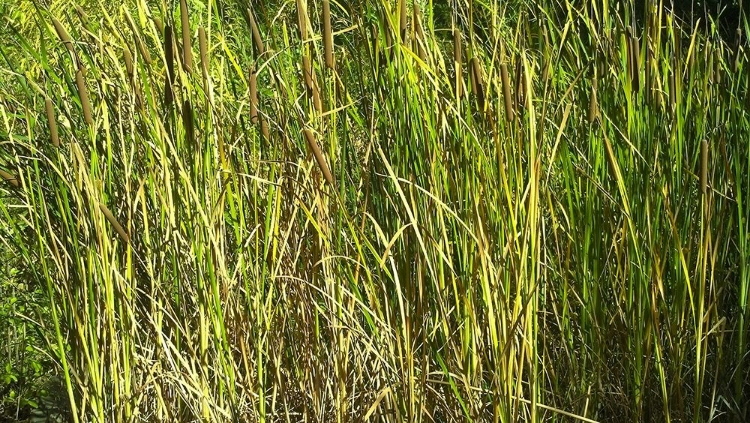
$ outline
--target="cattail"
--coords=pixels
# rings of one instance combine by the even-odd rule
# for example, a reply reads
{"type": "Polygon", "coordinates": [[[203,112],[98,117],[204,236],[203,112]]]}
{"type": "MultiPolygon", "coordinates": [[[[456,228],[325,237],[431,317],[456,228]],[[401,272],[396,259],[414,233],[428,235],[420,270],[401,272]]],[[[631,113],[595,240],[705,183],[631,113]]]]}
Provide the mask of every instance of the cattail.
{"type": "Polygon", "coordinates": [[[165,28],[163,22],[160,18],[156,17],[155,18],[154,16],[153,21],[160,36],[161,35],[165,32],[164,31],[165,28]]]}
{"type": "Polygon", "coordinates": [[[503,62],[501,65],[501,76],[503,91],[504,102],[505,106],[506,119],[509,123],[514,120],[514,113],[510,88],[510,84],[508,72],[507,68],[507,64],[503,62]]]}
{"type": "Polygon", "coordinates": [[[329,184],[334,185],[333,177],[328,167],[321,151],[317,143],[311,130],[306,128],[303,132],[306,140],[309,147],[312,151],[320,168],[322,172],[324,177],[329,184]]]}
{"type": "Polygon", "coordinates": [[[58,130],[56,121],[52,102],[50,98],[46,98],[45,105],[48,124],[50,131],[50,136],[52,144],[56,147],[59,147],[59,141],[58,130]]]}
{"type": "Polygon", "coordinates": [[[59,38],[70,52],[74,53],[73,45],[71,37],[62,25],[56,18],[52,18],[52,21],[59,38]]]}
{"type": "Polygon", "coordinates": [[[421,20],[421,13],[418,2],[414,1],[413,4],[413,22],[415,35],[414,40],[419,57],[424,63],[426,60],[426,53],[423,44],[425,41],[421,20]]]}
{"type": "Polygon", "coordinates": [[[204,28],[200,26],[199,31],[199,44],[201,63],[204,80],[208,82],[208,69],[209,65],[208,60],[208,51],[206,33],[204,28]]]}
{"type": "Polygon", "coordinates": [[[307,13],[305,5],[305,0],[296,0],[297,9],[298,17],[298,23],[300,34],[300,39],[303,41],[307,40],[308,35],[307,34],[307,28],[308,22],[307,13]]]}
{"type": "Polygon", "coordinates": [[[478,57],[473,57],[471,60],[472,72],[474,76],[473,80],[475,84],[474,89],[475,93],[477,97],[480,109],[484,109],[484,101],[485,97],[484,88],[483,74],[481,66],[478,57]]]}
{"type": "Polygon", "coordinates": [[[590,98],[589,105],[588,120],[589,124],[594,123],[598,113],[597,86],[598,82],[596,72],[596,68],[594,68],[594,77],[592,81],[591,97],[590,98]]]}
{"type": "Polygon", "coordinates": [[[187,0],[181,0],[180,6],[181,16],[182,35],[183,45],[183,51],[184,57],[183,57],[185,69],[188,73],[192,71],[192,64],[193,60],[191,44],[190,25],[187,4],[187,0]]]}
{"type": "Polygon", "coordinates": [[[77,87],[83,110],[85,122],[88,124],[93,124],[93,120],[89,98],[83,75],[81,69],[76,72],[76,83],[77,87]]]}
{"type": "Polygon", "coordinates": [[[126,8],[125,13],[126,19],[133,33],[137,46],[142,57],[145,63],[149,65],[153,62],[149,52],[145,45],[141,40],[138,34],[139,33],[130,13],[129,13],[126,8]]]}
{"type": "Polygon", "coordinates": [[[325,55],[326,64],[328,68],[333,70],[335,66],[333,55],[333,40],[331,24],[330,9],[330,0],[323,0],[323,36],[325,55]]]}
{"type": "Polygon", "coordinates": [[[183,104],[182,113],[183,122],[186,134],[186,140],[190,146],[194,143],[194,131],[193,114],[191,105],[190,101],[186,99],[183,104]]]}
{"type": "Polygon", "coordinates": [[[463,49],[460,30],[458,28],[454,28],[453,34],[454,48],[454,60],[456,79],[456,87],[455,85],[456,97],[457,99],[462,97],[462,85],[463,81],[462,68],[462,55],[463,49]]]}
{"type": "Polygon", "coordinates": [[[7,172],[0,169],[0,179],[9,184],[15,188],[19,188],[20,184],[17,178],[13,175],[7,172]]]}
{"type": "Polygon", "coordinates": [[[84,10],[83,8],[78,5],[74,5],[75,9],[81,20],[85,23],[87,23],[89,19],[87,14],[84,10]]]}
{"type": "Polygon", "coordinates": [[[400,20],[400,24],[399,28],[400,30],[401,42],[405,44],[407,37],[407,9],[405,0],[400,0],[400,10],[399,14],[400,20]]]}
{"type": "Polygon", "coordinates": [[[132,78],[134,69],[133,67],[132,56],[127,46],[124,50],[123,55],[125,63],[126,71],[128,77],[132,78]]]}
{"type": "Polygon", "coordinates": [[[516,64],[515,73],[515,77],[516,85],[515,89],[516,101],[516,105],[515,109],[519,111],[525,106],[525,77],[521,60],[517,60],[516,64]]]}
{"type": "Polygon", "coordinates": [[[705,197],[708,187],[708,142],[704,139],[701,145],[701,179],[700,179],[702,195],[705,197]]]}
{"type": "Polygon", "coordinates": [[[638,39],[633,32],[632,26],[629,30],[630,37],[630,46],[631,68],[631,77],[632,87],[634,92],[638,92],[640,88],[639,73],[640,75],[640,45],[638,39]]]}
{"type": "Polygon", "coordinates": [[[270,132],[269,127],[266,121],[262,119],[261,124],[261,131],[263,136],[265,140],[270,142],[270,132]]]}
{"type": "Polygon", "coordinates": [[[303,55],[302,59],[304,78],[305,86],[309,93],[313,87],[312,72],[312,68],[309,59],[307,55],[303,55]]]}
{"type": "Polygon", "coordinates": [[[263,54],[265,52],[265,48],[262,40],[260,34],[253,12],[247,8],[246,13],[251,27],[252,37],[255,49],[256,57],[263,54]]]}
{"type": "Polygon", "coordinates": [[[650,44],[646,38],[645,56],[644,63],[644,70],[645,88],[646,92],[645,93],[647,97],[647,101],[650,100],[652,94],[653,86],[651,75],[651,56],[652,56],[650,44]]]}
{"type": "Polygon", "coordinates": [[[130,242],[130,238],[128,234],[116,219],[110,210],[102,203],[100,203],[99,206],[101,212],[102,212],[106,219],[122,239],[126,244],[130,242]]]}
{"type": "Polygon", "coordinates": [[[166,25],[164,33],[165,38],[164,41],[164,49],[167,68],[165,86],[164,103],[167,108],[171,107],[174,98],[173,89],[173,82],[175,78],[174,71],[174,50],[173,31],[171,25],[166,25]]]}
{"type": "Polygon", "coordinates": [[[252,123],[256,123],[258,119],[258,106],[257,83],[257,73],[253,67],[250,71],[249,81],[250,99],[250,118],[252,123]]]}

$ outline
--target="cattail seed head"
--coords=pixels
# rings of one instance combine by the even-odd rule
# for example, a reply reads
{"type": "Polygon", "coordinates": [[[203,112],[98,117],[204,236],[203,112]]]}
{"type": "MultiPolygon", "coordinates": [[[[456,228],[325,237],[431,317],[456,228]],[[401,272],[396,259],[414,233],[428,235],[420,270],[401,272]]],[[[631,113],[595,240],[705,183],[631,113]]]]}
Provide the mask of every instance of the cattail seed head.
{"type": "Polygon", "coordinates": [[[126,70],[128,77],[132,78],[134,67],[133,69],[132,55],[127,47],[123,50],[123,54],[126,70]]]}
{"type": "Polygon", "coordinates": [[[456,78],[456,84],[455,88],[456,94],[456,98],[461,98],[462,96],[463,75],[462,74],[462,55],[463,49],[460,30],[458,28],[454,28],[453,32],[454,52],[454,62],[456,78]]]}
{"type": "Polygon", "coordinates": [[[256,57],[263,54],[265,50],[264,44],[260,35],[260,32],[252,10],[248,9],[247,8],[246,12],[251,28],[253,42],[255,50],[256,57]]]}
{"type": "Polygon", "coordinates": [[[325,55],[326,64],[329,69],[334,69],[335,65],[333,55],[333,39],[330,12],[330,0],[323,0],[323,14],[322,18],[323,22],[323,36],[325,55]]]}
{"type": "Polygon", "coordinates": [[[164,26],[163,22],[160,18],[156,17],[154,17],[153,20],[159,35],[163,35],[164,31],[164,26]]]}
{"type": "Polygon", "coordinates": [[[56,18],[52,18],[52,21],[58,36],[62,42],[71,53],[74,53],[73,45],[71,37],[62,25],[56,18]]]}
{"type": "Polygon", "coordinates": [[[192,68],[193,58],[191,44],[190,25],[187,4],[187,0],[181,0],[180,4],[181,18],[183,49],[183,58],[185,69],[188,73],[191,72],[192,68]]]}
{"type": "Polygon", "coordinates": [[[506,119],[509,123],[514,120],[514,112],[512,102],[511,92],[510,87],[510,82],[508,73],[507,64],[503,62],[501,65],[501,76],[505,109],[506,119]]]}
{"type": "Polygon", "coordinates": [[[298,25],[300,33],[300,38],[302,41],[306,41],[308,37],[307,31],[308,21],[307,12],[305,2],[305,0],[296,0],[298,19],[298,25]]]}
{"type": "Polygon", "coordinates": [[[54,109],[51,98],[46,98],[45,103],[46,115],[50,132],[50,136],[52,144],[56,147],[59,147],[59,138],[57,124],[55,117],[54,109]]]}
{"type": "Polygon", "coordinates": [[[484,109],[484,101],[485,97],[484,88],[483,72],[478,57],[474,57],[471,59],[471,63],[474,85],[474,92],[477,97],[478,102],[480,109],[484,109]]]}
{"type": "Polygon", "coordinates": [[[188,145],[193,145],[195,141],[194,136],[194,127],[193,114],[192,107],[190,101],[186,99],[183,105],[182,112],[183,124],[185,129],[186,135],[186,140],[188,145]]]}
{"type": "Polygon", "coordinates": [[[265,140],[270,142],[270,132],[268,124],[265,120],[261,120],[261,131],[263,136],[265,140]]]}
{"type": "Polygon", "coordinates": [[[303,132],[308,145],[310,149],[311,149],[324,177],[329,184],[334,185],[333,177],[324,158],[323,154],[315,139],[314,135],[311,130],[306,128],[303,132]]]}
{"type": "Polygon", "coordinates": [[[105,217],[105,218],[126,244],[129,243],[130,239],[129,235],[116,219],[111,211],[101,202],[99,205],[100,210],[105,217]]]}
{"type": "Polygon", "coordinates": [[[13,187],[15,188],[19,188],[20,184],[17,178],[12,174],[7,172],[0,169],[0,179],[9,184],[13,187]]]}
{"type": "Polygon", "coordinates": [[[400,20],[399,31],[400,29],[401,42],[405,44],[407,37],[407,9],[405,0],[400,0],[400,10],[399,14],[400,20]]]}
{"type": "Polygon", "coordinates": [[[79,95],[83,110],[85,122],[88,124],[93,124],[93,120],[91,108],[87,89],[85,83],[82,71],[78,70],[76,73],[76,83],[79,95]]]}

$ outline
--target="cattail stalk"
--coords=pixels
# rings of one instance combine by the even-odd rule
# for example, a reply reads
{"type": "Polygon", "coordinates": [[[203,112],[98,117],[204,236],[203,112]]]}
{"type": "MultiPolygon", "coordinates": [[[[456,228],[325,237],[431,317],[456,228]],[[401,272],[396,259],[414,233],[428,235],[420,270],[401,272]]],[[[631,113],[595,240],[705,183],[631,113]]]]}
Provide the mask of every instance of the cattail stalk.
{"type": "Polygon", "coordinates": [[[114,216],[112,212],[101,202],[99,205],[100,210],[103,214],[109,223],[118,234],[121,238],[126,244],[130,242],[130,237],[114,216]]]}
{"type": "Polygon", "coordinates": [[[47,119],[50,132],[50,136],[52,144],[56,147],[59,147],[59,138],[57,124],[55,117],[53,104],[51,98],[46,98],[45,104],[46,114],[47,119]]]}
{"type": "Polygon", "coordinates": [[[326,64],[329,69],[335,69],[335,65],[333,55],[333,39],[330,12],[330,0],[323,0],[323,14],[322,18],[323,22],[323,36],[325,55],[326,64]]]}
{"type": "Polygon", "coordinates": [[[303,132],[306,140],[309,147],[312,151],[314,155],[324,177],[329,184],[334,185],[333,177],[327,165],[321,150],[316,141],[314,135],[311,130],[306,128],[303,132]]]}
{"type": "Polygon", "coordinates": [[[505,108],[506,118],[507,121],[510,122],[514,120],[514,111],[512,101],[510,86],[510,82],[508,73],[507,64],[503,62],[501,65],[501,76],[505,108]]]}
{"type": "Polygon", "coordinates": [[[88,92],[86,87],[83,75],[81,69],[76,72],[76,83],[81,103],[83,110],[85,122],[88,124],[93,124],[93,120],[91,108],[89,100],[88,92]]]}
{"type": "Polygon", "coordinates": [[[0,179],[7,183],[8,183],[13,187],[18,189],[20,185],[18,179],[13,175],[7,172],[0,169],[0,179]]]}
{"type": "Polygon", "coordinates": [[[187,0],[181,0],[180,4],[181,18],[183,49],[183,58],[185,69],[188,73],[191,72],[192,68],[193,58],[191,45],[190,26],[187,4],[187,0]]]}

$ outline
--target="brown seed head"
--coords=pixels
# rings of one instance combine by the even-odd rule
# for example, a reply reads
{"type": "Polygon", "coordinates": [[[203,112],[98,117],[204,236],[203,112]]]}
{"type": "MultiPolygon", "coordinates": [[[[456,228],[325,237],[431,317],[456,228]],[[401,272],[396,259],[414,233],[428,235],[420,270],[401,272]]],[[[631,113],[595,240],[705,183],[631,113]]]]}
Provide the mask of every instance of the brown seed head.
{"type": "Polygon", "coordinates": [[[93,120],[91,108],[87,89],[85,83],[83,75],[81,70],[76,71],[76,83],[79,95],[83,110],[85,122],[90,125],[93,124],[93,120]]]}
{"type": "Polygon", "coordinates": [[[312,151],[314,155],[324,177],[329,184],[334,185],[333,177],[327,165],[322,152],[315,139],[314,135],[311,130],[306,128],[303,132],[306,140],[309,147],[312,151]]]}
{"type": "Polygon", "coordinates": [[[120,224],[109,209],[102,203],[100,203],[99,206],[101,212],[102,212],[106,219],[124,242],[127,244],[131,240],[128,234],[125,230],[120,224]]]}
{"type": "Polygon", "coordinates": [[[180,4],[183,48],[183,59],[186,72],[191,72],[193,59],[191,44],[190,26],[187,2],[186,0],[181,0],[180,4]]]}

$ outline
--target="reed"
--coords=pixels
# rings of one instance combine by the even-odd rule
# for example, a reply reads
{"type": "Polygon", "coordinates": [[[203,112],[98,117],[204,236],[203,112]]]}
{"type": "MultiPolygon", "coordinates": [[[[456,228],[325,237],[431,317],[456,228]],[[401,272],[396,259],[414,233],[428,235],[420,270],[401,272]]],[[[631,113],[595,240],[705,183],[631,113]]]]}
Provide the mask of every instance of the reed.
{"type": "Polygon", "coordinates": [[[312,152],[326,181],[333,186],[334,182],[333,177],[327,164],[322,152],[315,139],[313,132],[309,128],[305,128],[303,132],[308,146],[312,152]]]}
{"type": "Polygon", "coordinates": [[[50,132],[50,138],[52,143],[54,147],[59,147],[59,138],[56,118],[55,117],[54,107],[51,99],[48,96],[45,101],[45,106],[46,114],[48,125],[50,132]]]}
{"type": "Polygon", "coordinates": [[[181,25],[182,35],[183,63],[185,69],[189,74],[192,70],[193,57],[192,53],[191,40],[190,28],[189,13],[187,4],[187,0],[180,0],[181,25]]]}

